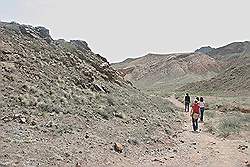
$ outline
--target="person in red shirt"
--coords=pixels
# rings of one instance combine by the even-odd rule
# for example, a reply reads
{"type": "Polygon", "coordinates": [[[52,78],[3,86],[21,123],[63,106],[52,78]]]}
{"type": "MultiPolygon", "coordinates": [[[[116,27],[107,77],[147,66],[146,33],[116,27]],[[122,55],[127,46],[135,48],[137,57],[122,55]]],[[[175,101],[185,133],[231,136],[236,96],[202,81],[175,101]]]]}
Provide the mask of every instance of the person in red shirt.
{"type": "Polygon", "coordinates": [[[197,99],[195,99],[193,104],[192,105],[191,113],[190,115],[192,118],[193,130],[196,131],[198,130],[198,120],[200,113],[200,107],[197,99]]]}

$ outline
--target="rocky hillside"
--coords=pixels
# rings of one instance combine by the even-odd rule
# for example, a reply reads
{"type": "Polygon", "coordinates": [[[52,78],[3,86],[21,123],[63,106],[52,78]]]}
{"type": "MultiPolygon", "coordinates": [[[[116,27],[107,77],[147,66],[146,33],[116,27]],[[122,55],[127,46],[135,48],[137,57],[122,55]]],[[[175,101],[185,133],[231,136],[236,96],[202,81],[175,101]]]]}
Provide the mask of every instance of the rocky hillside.
{"type": "Polygon", "coordinates": [[[197,83],[188,84],[179,89],[183,91],[188,90],[194,92],[203,92],[209,94],[216,94],[239,95],[250,95],[250,41],[244,42],[236,42],[213,50],[207,53],[212,57],[219,61],[223,64],[223,69],[219,75],[209,80],[197,82],[197,83]]]}
{"type": "MultiPolygon", "coordinates": [[[[155,149],[164,145],[171,140],[170,134],[174,131],[175,127],[178,123],[173,124],[178,116],[168,103],[157,97],[148,97],[132,86],[121,77],[118,72],[111,67],[105,58],[92,52],[85,41],[73,40],[68,42],[64,40],[53,40],[49,34],[49,30],[43,27],[35,27],[11,23],[0,22],[0,89],[0,166],[116,166],[133,163],[142,164],[152,156],[164,154],[172,149],[155,149]],[[148,159],[139,159],[147,155],[148,159]]],[[[180,68],[170,73],[184,73],[184,69],[180,68]]],[[[175,62],[175,57],[167,56],[175,62]]],[[[217,67],[217,65],[211,64],[209,67],[217,67]]],[[[184,68],[189,69],[188,64],[184,68]]],[[[209,59],[212,64],[213,59],[209,59]]],[[[200,69],[192,69],[198,71],[200,69]]]]}
{"type": "Polygon", "coordinates": [[[178,90],[184,91],[188,91],[194,93],[203,93],[211,95],[211,94],[220,95],[250,95],[250,64],[246,64],[246,65],[234,67],[231,67],[227,69],[221,73],[217,76],[209,80],[192,83],[188,84],[178,90]]]}
{"type": "Polygon", "coordinates": [[[114,64],[113,67],[117,69],[124,75],[126,79],[131,80],[137,86],[144,88],[149,88],[156,87],[160,89],[164,88],[172,89],[185,84],[189,82],[207,79],[212,77],[216,75],[220,71],[221,67],[219,63],[213,58],[205,54],[196,52],[194,53],[172,54],[161,55],[157,54],[149,54],[145,56],[135,59],[130,59],[120,63],[114,64]]]}

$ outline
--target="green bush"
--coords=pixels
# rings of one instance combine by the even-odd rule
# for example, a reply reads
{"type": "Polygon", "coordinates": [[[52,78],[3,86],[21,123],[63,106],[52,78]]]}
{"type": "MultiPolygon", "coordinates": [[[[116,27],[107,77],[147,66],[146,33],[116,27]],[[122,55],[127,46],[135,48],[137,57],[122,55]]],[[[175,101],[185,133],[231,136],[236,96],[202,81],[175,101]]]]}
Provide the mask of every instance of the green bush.
{"type": "Polygon", "coordinates": [[[207,110],[204,112],[204,116],[206,116],[210,118],[214,118],[216,113],[214,112],[216,111],[207,110]]]}
{"type": "Polygon", "coordinates": [[[231,134],[239,133],[241,126],[241,122],[239,118],[234,116],[232,117],[227,117],[222,120],[219,124],[218,127],[220,137],[221,136],[226,137],[230,135],[231,134]]]}
{"type": "Polygon", "coordinates": [[[98,112],[97,110],[97,114],[98,114],[104,119],[109,120],[111,116],[110,115],[110,114],[103,110],[99,110],[98,112]]]}

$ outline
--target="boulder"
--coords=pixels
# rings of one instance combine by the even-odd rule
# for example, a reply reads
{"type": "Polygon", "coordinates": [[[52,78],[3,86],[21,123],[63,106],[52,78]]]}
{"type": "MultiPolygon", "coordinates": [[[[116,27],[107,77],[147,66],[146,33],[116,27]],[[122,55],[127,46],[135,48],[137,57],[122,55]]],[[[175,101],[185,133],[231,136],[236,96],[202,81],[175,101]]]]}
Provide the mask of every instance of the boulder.
{"type": "Polygon", "coordinates": [[[81,167],[81,164],[78,162],[77,162],[75,167],[81,167]]]}
{"type": "Polygon", "coordinates": [[[28,37],[35,38],[39,39],[40,38],[44,39],[47,43],[51,43],[53,40],[50,35],[49,32],[49,30],[45,28],[40,26],[38,27],[34,27],[27,25],[20,25],[19,28],[21,32],[23,35],[27,35],[28,37]]]}
{"type": "Polygon", "coordinates": [[[51,43],[53,40],[50,35],[49,30],[44,27],[38,26],[39,27],[35,27],[35,29],[38,33],[38,35],[48,43],[51,43]]]}
{"type": "Polygon", "coordinates": [[[76,47],[78,47],[76,48],[82,51],[87,50],[87,51],[91,51],[91,50],[88,46],[87,42],[80,40],[70,40],[70,43],[74,45],[76,47]]]}

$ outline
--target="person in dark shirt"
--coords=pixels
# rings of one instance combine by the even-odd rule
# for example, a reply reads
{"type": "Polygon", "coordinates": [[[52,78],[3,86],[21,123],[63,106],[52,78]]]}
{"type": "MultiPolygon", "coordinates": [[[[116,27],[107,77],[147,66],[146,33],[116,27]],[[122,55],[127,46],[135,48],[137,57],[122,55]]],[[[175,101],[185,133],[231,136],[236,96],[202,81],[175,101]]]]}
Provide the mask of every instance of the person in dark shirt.
{"type": "Polygon", "coordinates": [[[186,93],[185,100],[184,99],[185,108],[185,112],[189,112],[189,108],[191,100],[190,102],[190,95],[189,97],[188,93],[186,93]]]}

